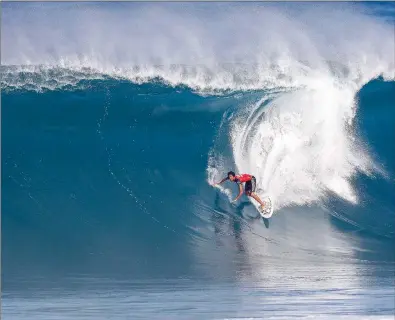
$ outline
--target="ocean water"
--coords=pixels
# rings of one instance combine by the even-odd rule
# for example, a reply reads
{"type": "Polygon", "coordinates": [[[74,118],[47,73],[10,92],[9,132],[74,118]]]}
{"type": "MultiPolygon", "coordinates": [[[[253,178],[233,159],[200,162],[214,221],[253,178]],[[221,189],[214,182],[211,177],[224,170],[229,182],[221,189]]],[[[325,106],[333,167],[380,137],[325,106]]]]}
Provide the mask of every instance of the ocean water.
{"type": "Polygon", "coordinates": [[[2,319],[393,319],[395,308],[395,147],[395,82],[394,3],[2,3],[1,73],[2,193],[1,223],[2,249],[2,319]],[[244,196],[234,205],[229,202],[238,192],[230,182],[214,188],[210,184],[223,178],[229,170],[255,175],[260,196],[270,195],[276,208],[270,220],[260,218],[255,203],[244,196]]]}

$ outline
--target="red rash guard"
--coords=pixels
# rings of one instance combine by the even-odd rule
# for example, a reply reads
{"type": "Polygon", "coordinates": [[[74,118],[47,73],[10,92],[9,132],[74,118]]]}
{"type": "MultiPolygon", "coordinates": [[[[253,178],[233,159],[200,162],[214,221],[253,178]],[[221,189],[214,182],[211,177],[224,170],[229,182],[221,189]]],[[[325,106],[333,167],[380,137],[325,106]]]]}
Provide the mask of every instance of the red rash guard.
{"type": "Polygon", "coordinates": [[[251,180],[252,179],[252,175],[246,174],[239,174],[241,175],[236,175],[235,177],[235,181],[238,182],[243,183],[251,180]]]}

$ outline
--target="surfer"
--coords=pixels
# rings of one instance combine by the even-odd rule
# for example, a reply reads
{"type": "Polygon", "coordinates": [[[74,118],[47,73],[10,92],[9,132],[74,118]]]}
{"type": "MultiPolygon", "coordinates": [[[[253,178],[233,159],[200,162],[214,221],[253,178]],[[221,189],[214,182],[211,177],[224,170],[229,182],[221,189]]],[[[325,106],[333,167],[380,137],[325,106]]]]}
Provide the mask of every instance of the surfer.
{"type": "Polygon", "coordinates": [[[214,185],[221,184],[226,181],[229,180],[238,184],[239,186],[239,192],[238,196],[231,202],[236,202],[241,196],[243,192],[243,188],[242,183],[245,183],[245,194],[250,197],[254,198],[261,206],[260,205],[260,210],[264,210],[263,209],[265,205],[263,202],[255,192],[256,186],[256,178],[252,175],[246,174],[242,174],[236,175],[233,171],[229,171],[231,172],[228,172],[227,177],[223,179],[219,182],[218,183],[214,183],[214,185]]]}

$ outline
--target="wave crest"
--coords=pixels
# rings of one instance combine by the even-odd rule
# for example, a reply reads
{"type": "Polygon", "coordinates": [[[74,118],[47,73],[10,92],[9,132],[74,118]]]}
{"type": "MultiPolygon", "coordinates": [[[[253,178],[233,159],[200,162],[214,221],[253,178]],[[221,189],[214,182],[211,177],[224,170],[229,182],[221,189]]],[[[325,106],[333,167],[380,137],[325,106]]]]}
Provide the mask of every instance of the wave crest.
{"type": "Polygon", "coordinates": [[[4,27],[2,41],[2,65],[7,67],[2,70],[2,85],[11,88],[32,88],[56,89],[66,87],[78,87],[81,80],[105,76],[128,80],[138,83],[150,81],[157,78],[171,86],[184,85],[198,91],[243,90],[258,90],[267,88],[312,86],[317,78],[327,75],[360,86],[376,76],[394,77],[394,32],[392,23],[365,12],[361,6],[342,4],[319,4],[314,5],[268,4],[243,5],[229,4],[213,5],[205,4],[127,4],[113,6],[112,10],[98,4],[7,5],[4,9],[4,27]]]}

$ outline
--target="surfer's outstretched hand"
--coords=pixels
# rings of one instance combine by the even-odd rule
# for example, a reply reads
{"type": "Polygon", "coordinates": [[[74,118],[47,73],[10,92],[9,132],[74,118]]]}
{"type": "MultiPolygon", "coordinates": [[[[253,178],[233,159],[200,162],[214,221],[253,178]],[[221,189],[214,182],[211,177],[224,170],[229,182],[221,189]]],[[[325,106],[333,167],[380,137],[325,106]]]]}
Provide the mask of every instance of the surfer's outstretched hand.
{"type": "Polygon", "coordinates": [[[235,199],[230,202],[230,203],[235,205],[237,203],[238,199],[235,199]]]}

